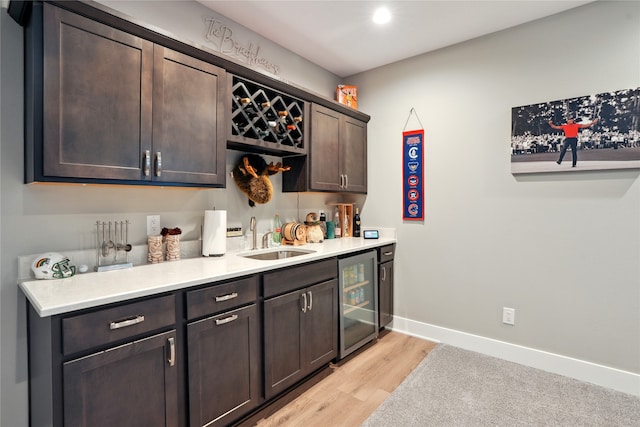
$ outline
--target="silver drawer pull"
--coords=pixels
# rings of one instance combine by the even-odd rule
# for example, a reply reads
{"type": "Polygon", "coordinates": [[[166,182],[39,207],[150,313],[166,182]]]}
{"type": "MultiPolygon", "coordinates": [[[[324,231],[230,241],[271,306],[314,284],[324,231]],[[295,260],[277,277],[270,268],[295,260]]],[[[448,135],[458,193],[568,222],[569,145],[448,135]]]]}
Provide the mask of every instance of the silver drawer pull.
{"type": "Polygon", "coordinates": [[[220,319],[216,319],[215,321],[216,325],[222,325],[227,323],[232,322],[238,319],[238,315],[235,315],[235,314],[228,317],[220,319]]]}
{"type": "Polygon", "coordinates": [[[155,165],[155,176],[160,177],[162,173],[162,156],[160,151],[159,150],[156,154],[155,165]]]}
{"type": "Polygon", "coordinates": [[[169,339],[168,337],[169,351],[169,356],[167,360],[167,361],[171,367],[175,365],[176,355],[175,342],[175,338],[171,337],[169,339]]]}
{"type": "Polygon", "coordinates": [[[141,315],[136,316],[136,317],[129,319],[117,322],[110,322],[109,326],[110,330],[114,330],[119,329],[125,327],[132,326],[140,323],[144,321],[145,317],[141,315]]]}
{"type": "Polygon", "coordinates": [[[384,254],[385,256],[389,256],[393,255],[393,252],[385,252],[384,254]]]}
{"type": "Polygon", "coordinates": [[[234,292],[229,294],[220,296],[216,296],[215,299],[216,302],[221,302],[230,300],[238,297],[238,293],[234,292]]]}
{"type": "Polygon", "coordinates": [[[149,150],[145,150],[143,155],[144,161],[144,165],[143,170],[144,176],[150,176],[151,160],[151,155],[149,150]]]}

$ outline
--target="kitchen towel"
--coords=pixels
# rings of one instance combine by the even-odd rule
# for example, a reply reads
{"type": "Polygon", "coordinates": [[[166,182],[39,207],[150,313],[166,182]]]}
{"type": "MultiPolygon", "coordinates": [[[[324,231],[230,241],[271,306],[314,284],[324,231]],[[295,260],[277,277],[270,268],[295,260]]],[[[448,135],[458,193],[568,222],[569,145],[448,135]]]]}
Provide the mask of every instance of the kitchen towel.
{"type": "Polygon", "coordinates": [[[206,210],[205,212],[202,239],[202,256],[221,256],[225,254],[226,250],[226,236],[227,212],[222,210],[206,210]]]}

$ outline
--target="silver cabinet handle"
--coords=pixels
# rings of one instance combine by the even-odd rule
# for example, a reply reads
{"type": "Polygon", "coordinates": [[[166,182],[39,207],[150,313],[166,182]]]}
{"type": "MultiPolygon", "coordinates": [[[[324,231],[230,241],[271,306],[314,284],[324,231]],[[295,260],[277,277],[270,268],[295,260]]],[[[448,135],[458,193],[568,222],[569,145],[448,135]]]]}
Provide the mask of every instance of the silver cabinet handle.
{"type": "Polygon", "coordinates": [[[348,187],[348,176],[347,174],[343,175],[345,176],[345,183],[344,188],[347,189],[348,187]]]}
{"type": "Polygon", "coordinates": [[[145,150],[143,156],[143,164],[144,164],[143,168],[143,172],[144,176],[148,176],[150,175],[151,163],[151,155],[149,150],[145,150]]]}
{"type": "Polygon", "coordinates": [[[382,270],[382,275],[381,279],[382,281],[386,280],[386,267],[383,267],[382,270]]]}
{"type": "Polygon", "coordinates": [[[390,256],[393,255],[393,252],[391,251],[390,252],[386,252],[382,253],[386,256],[390,256]]]}
{"type": "Polygon", "coordinates": [[[174,337],[170,337],[169,339],[168,337],[169,351],[169,355],[167,361],[169,364],[172,368],[175,364],[176,355],[175,350],[176,352],[175,345],[175,339],[174,337]]]}
{"type": "Polygon", "coordinates": [[[162,170],[162,161],[161,152],[157,152],[156,154],[155,165],[155,176],[161,176],[162,170]]]}
{"type": "Polygon", "coordinates": [[[306,313],[307,309],[307,294],[305,293],[303,293],[302,296],[303,299],[302,310],[303,313],[306,313]]]}
{"type": "Polygon", "coordinates": [[[216,296],[215,297],[215,301],[217,302],[221,302],[230,300],[238,297],[238,293],[234,292],[226,295],[216,296]]]}
{"type": "Polygon", "coordinates": [[[312,309],[313,301],[312,292],[310,291],[308,292],[307,292],[309,296],[309,300],[308,298],[309,303],[308,307],[308,311],[311,311],[312,309]]]}
{"type": "Polygon", "coordinates": [[[215,320],[216,325],[221,325],[232,322],[238,319],[238,315],[234,315],[236,314],[224,318],[215,320]]]}
{"type": "Polygon", "coordinates": [[[114,322],[110,322],[109,327],[110,330],[114,330],[119,329],[125,327],[132,326],[140,323],[144,321],[145,320],[144,316],[140,315],[137,316],[133,318],[121,321],[114,322]]]}

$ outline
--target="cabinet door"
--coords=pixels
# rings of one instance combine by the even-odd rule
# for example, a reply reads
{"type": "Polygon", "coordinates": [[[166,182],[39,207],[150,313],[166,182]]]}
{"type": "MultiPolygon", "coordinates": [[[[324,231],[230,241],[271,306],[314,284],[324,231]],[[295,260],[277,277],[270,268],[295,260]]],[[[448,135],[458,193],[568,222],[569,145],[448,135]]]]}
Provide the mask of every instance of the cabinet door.
{"type": "Polygon", "coordinates": [[[392,261],[379,264],[379,327],[382,328],[387,325],[392,321],[393,313],[393,277],[394,273],[393,266],[394,262],[392,261]]]}
{"type": "Polygon", "coordinates": [[[306,296],[307,308],[303,320],[302,344],[305,357],[305,364],[310,372],[325,365],[337,356],[338,309],[337,280],[332,280],[311,287],[306,290],[306,296]]]}
{"type": "Polygon", "coordinates": [[[187,326],[188,334],[189,409],[190,427],[226,425],[255,408],[260,402],[260,394],[261,374],[257,307],[254,305],[191,323],[187,326]]]}
{"type": "Polygon", "coordinates": [[[144,427],[178,426],[178,402],[175,331],[170,331],[65,363],[63,367],[64,399],[64,425],[71,426],[111,427],[118,426],[144,427]]]}
{"type": "Polygon", "coordinates": [[[303,311],[303,291],[301,290],[265,300],[264,304],[265,388],[265,396],[268,400],[304,377],[304,361],[302,353],[301,326],[303,311]]]}
{"type": "Polygon", "coordinates": [[[225,185],[226,149],[224,110],[225,71],[208,63],[156,45],[154,56],[153,105],[153,179],[157,181],[225,185]]]}
{"type": "Polygon", "coordinates": [[[43,126],[43,172],[45,176],[80,178],[139,180],[143,177],[142,153],[151,147],[151,94],[153,67],[153,43],[44,3],[43,126]]]}
{"type": "Polygon", "coordinates": [[[316,190],[341,191],[340,151],[341,125],[340,125],[342,114],[319,105],[312,104],[312,117],[310,149],[310,181],[309,185],[311,190],[316,190]]]}
{"type": "Polygon", "coordinates": [[[365,123],[344,115],[341,145],[341,155],[340,159],[341,163],[341,173],[345,176],[344,181],[345,191],[349,192],[366,193],[367,189],[367,131],[365,123]]]}

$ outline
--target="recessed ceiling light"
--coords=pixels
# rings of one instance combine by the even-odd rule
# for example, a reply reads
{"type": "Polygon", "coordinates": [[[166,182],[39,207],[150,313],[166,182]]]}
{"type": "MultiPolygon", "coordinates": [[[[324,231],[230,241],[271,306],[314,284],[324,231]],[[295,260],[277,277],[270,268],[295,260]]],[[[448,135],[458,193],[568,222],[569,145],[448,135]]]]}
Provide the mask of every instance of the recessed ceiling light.
{"type": "Polygon", "coordinates": [[[373,17],[373,22],[377,24],[384,24],[390,21],[391,19],[391,14],[389,10],[385,7],[381,7],[375,10],[373,17]]]}

